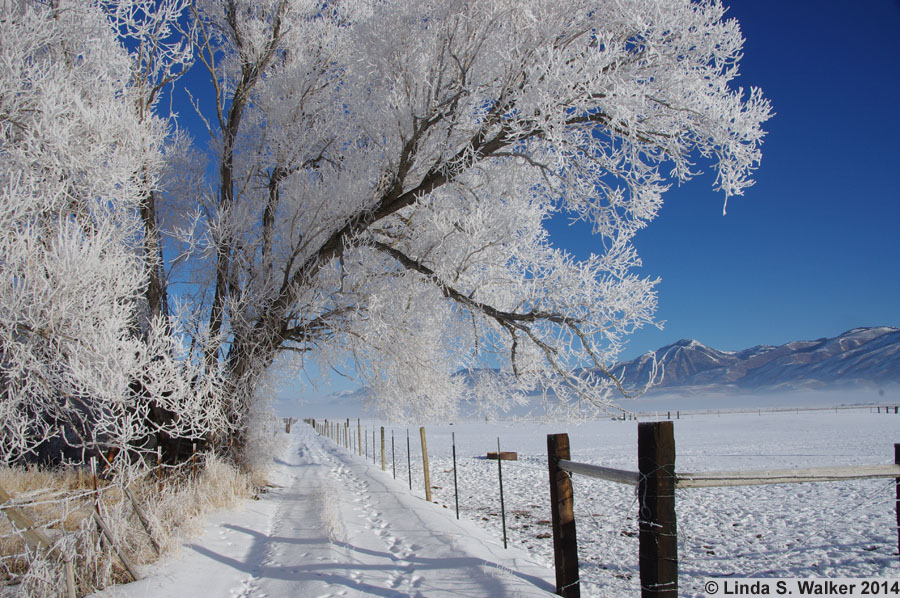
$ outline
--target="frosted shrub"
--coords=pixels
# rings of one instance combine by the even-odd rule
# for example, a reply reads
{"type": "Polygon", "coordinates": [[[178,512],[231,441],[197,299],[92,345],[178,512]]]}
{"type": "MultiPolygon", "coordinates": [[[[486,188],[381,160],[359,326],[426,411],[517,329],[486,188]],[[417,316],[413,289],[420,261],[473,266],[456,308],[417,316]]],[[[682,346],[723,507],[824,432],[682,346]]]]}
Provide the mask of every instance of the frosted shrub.
{"type": "Polygon", "coordinates": [[[249,416],[247,435],[247,443],[241,463],[256,485],[261,486],[265,484],[265,479],[274,457],[283,444],[283,437],[278,436],[284,429],[284,424],[281,418],[263,401],[259,401],[249,416]]]}

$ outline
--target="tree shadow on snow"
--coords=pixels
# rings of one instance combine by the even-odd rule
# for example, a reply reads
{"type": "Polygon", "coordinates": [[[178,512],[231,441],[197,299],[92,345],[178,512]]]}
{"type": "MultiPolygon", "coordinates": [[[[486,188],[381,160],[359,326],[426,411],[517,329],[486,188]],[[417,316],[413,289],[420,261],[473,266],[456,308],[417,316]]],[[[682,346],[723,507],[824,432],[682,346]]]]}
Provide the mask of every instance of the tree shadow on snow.
{"type": "MultiPolygon", "coordinates": [[[[226,524],[226,528],[253,536],[253,544],[244,562],[191,543],[187,548],[237,570],[262,578],[301,582],[311,581],[344,586],[368,595],[392,598],[407,596],[433,581],[435,588],[446,589],[447,578],[441,575],[435,580],[429,580],[428,571],[464,571],[468,573],[453,575],[454,591],[461,596],[504,596],[506,592],[502,579],[516,578],[541,590],[552,593],[555,589],[550,583],[539,577],[512,570],[498,563],[474,557],[452,557],[430,558],[414,554],[402,558],[392,552],[364,548],[345,541],[331,541],[327,537],[297,538],[278,536],[268,536],[244,527],[226,524]],[[313,561],[310,554],[303,555],[298,548],[297,563],[275,566],[262,564],[272,544],[333,547],[345,550],[351,558],[343,558],[341,562],[313,561]],[[401,575],[395,580],[399,587],[382,587],[354,578],[356,572],[374,572],[401,575]],[[399,585],[404,578],[409,585],[399,585]],[[384,562],[373,563],[372,559],[384,562]]],[[[331,550],[329,557],[340,559],[345,556],[331,550]]],[[[282,558],[290,558],[289,554],[282,553],[282,558]]]]}

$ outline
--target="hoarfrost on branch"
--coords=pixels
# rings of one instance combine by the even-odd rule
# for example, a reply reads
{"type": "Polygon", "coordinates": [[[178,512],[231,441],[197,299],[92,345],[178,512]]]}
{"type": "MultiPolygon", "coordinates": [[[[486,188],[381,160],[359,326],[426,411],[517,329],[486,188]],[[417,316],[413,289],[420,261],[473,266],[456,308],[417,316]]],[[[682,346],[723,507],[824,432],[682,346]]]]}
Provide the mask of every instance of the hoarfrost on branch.
{"type": "MultiPolygon", "coordinates": [[[[657,215],[669,185],[695,177],[701,164],[716,171],[715,187],[728,199],[751,186],[770,105],[757,89],[734,89],[743,39],[720,2],[679,0],[551,1],[460,0],[387,2],[199,1],[192,2],[6,3],[3,7],[3,81],[0,101],[3,252],[3,410],[28,397],[82,394],[103,405],[119,405],[139,379],[145,396],[157,393],[145,419],[176,434],[232,434],[240,448],[266,372],[287,360],[350,372],[371,388],[383,412],[430,417],[451,411],[461,398],[490,404],[542,393],[563,410],[608,406],[622,390],[608,371],[631,331],[654,322],[656,280],[642,275],[631,238],[657,215]],[[590,223],[596,238],[596,254],[581,260],[554,246],[544,226],[556,215],[590,223]],[[195,115],[203,125],[192,140],[182,124],[195,115]],[[46,395],[31,386],[47,379],[46,395]]],[[[28,433],[46,438],[50,428],[28,433]]]]}

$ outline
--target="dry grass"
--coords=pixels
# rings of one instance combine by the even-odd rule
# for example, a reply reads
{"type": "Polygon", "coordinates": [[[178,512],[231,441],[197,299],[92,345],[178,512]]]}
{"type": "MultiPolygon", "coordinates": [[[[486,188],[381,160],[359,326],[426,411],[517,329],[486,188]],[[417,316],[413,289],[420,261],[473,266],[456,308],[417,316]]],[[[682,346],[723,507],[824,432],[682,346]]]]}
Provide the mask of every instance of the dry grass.
{"type": "MultiPolygon", "coordinates": [[[[62,559],[68,558],[74,561],[79,596],[112,584],[130,581],[129,577],[109,542],[101,539],[92,516],[96,507],[92,476],[76,469],[50,470],[27,468],[0,468],[0,484],[13,498],[13,503],[48,535],[55,545],[55,554],[28,549],[21,535],[6,516],[0,516],[0,584],[18,584],[24,595],[39,598],[65,595],[62,559]]],[[[129,485],[128,489],[147,516],[149,531],[140,520],[132,503],[120,485],[100,481],[99,511],[112,530],[116,546],[125,550],[129,559],[137,565],[149,564],[159,557],[150,536],[164,553],[174,550],[183,538],[199,531],[205,515],[213,510],[229,507],[239,500],[254,495],[254,486],[250,477],[224,461],[210,456],[197,466],[194,476],[190,466],[167,474],[160,488],[155,475],[145,475],[129,485]]]]}

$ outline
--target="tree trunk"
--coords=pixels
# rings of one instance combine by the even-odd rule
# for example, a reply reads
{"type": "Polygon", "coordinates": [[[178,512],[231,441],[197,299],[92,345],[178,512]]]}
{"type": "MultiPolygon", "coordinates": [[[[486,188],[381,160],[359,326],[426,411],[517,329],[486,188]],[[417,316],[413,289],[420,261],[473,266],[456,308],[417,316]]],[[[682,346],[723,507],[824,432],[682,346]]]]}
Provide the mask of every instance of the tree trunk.
{"type": "Polygon", "coordinates": [[[140,213],[144,226],[144,245],[148,267],[148,283],[145,293],[151,320],[161,315],[168,315],[167,290],[164,278],[163,265],[162,245],[159,230],[156,219],[156,192],[150,191],[141,206],[140,213]]]}

